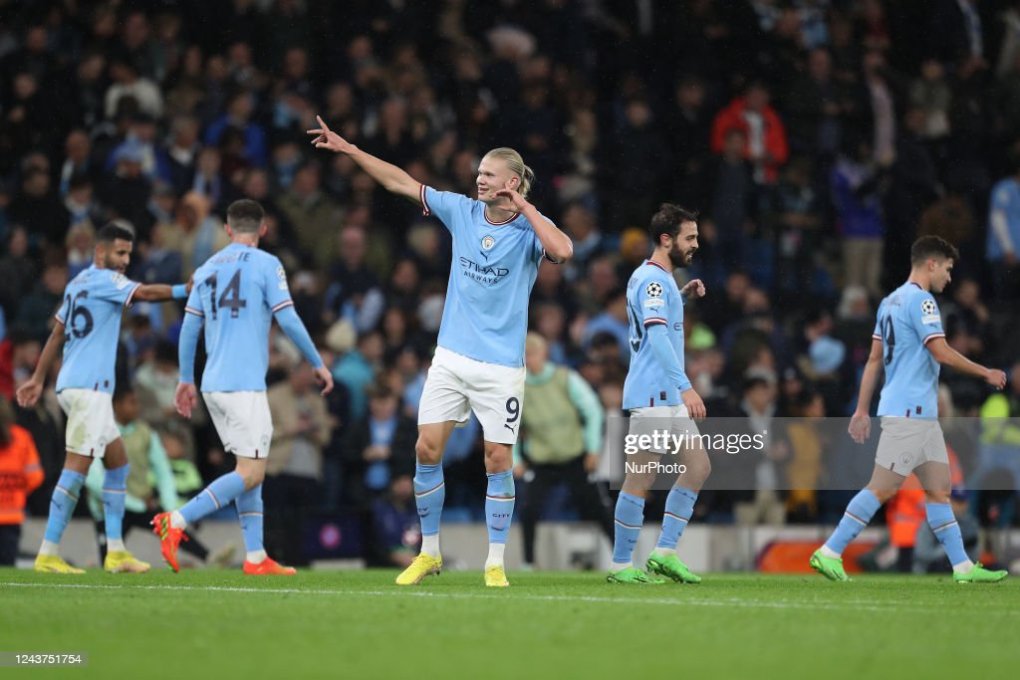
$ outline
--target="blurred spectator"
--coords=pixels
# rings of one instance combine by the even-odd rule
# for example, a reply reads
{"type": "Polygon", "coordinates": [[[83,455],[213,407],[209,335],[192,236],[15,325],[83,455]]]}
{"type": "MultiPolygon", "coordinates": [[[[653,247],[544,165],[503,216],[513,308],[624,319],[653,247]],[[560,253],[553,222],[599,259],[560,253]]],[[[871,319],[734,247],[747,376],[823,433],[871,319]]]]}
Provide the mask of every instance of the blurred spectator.
{"type": "Polygon", "coordinates": [[[766,85],[760,81],[753,81],[742,96],[736,98],[715,117],[712,130],[712,151],[718,154],[723,153],[729,132],[737,130],[743,133],[744,144],[743,157],[752,164],[754,181],[760,185],[772,185],[778,181],[780,167],[787,162],[789,151],[785,128],[777,112],[769,103],[770,94],[766,85]]]}
{"type": "Polygon", "coordinates": [[[21,191],[11,203],[9,210],[10,220],[27,228],[29,233],[44,238],[50,246],[63,246],[66,233],[70,224],[68,212],[62,203],[56,192],[52,190],[50,176],[46,168],[32,167],[24,173],[21,184],[21,191]]]}
{"type": "Polygon", "coordinates": [[[267,550],[279,555],[290,564],[308,564],[300,545],[302,528],[309,513],[321,503],[322,449],[328,443],[332,424],[324,402],[317,394],[314,371],[307,363],[302,362],[292,368],[288,379],[270,387],[267,394],[273,425],[273,433],[265,481],[264,493],[267,515],[266,540],[267,550]]]}
{"type": "Polygon", "coordinates": [[[29,254],[29,238],[26,229],[20,225],[13,225],[8,235],[5,253],[0,260],[0,271],[4,271],[4,276],[0,277],[0,304],[3,308],[8,319],[13,320],[16,316],[22,298],[28,293],[36,279],[37,263],[29,254]]]}
{"type": "Polygon", "coordinates": [[[348,430],[345,449],[349,459],[348,470],[351,482],[348,486],[348,498],[355,503],[367,503],[389,490],[393,478],[414,473],[414,448],[417,437],[416,421],[399,411],[399,397],[389,386],[377,384],[368,389],[368,412],[366,417],[355,421],[348,430]]]}
{"type": "Polygon", "coordinates": [[[42,340],[48,336],[53,322],[53,314],[62,300],[64,290],[68,282],[68,269],[63,263],[55,262],[44,267],[41,279],[36,285],[34,290],[20,301],[18,308],[17,324],[23,327],[30,336],[42,340]]]}
{"type": "Polygon", "coordinates": [[[14,566],[18,553],[26,499],[42,482],[44,475],[34,442],[29,432],[15,424],[11,407],[6,397],[0,397],[0,566],[14,566]]]}
{"type": "Polygon", "coordinates": [[[297,234],[302,247],[320,268],[328,264],[336,251],[336,234],[341,215],[339,206],[321,190],[321,170],[318,163],[310,162],[300,167],[296,172],[286,194],[279,199],[279,208],[291,223],[299,226],[297,234]]]}
{"type": "Polygon", "coordinates": [[[843,237],[844,286],[862,285],[875,299],[882,297],[882,290],[880,286],[884,225],[879,194],[880,177],[873,163],[872,147],[862,136],[849,135],[844,143],[845,147],[832,171],[831,184],[838,227],[843,237]]]}
{"type": "Polygon", "coordinates": [[[551,490],[561,484],[566,484],[582,518],[597,522],[611,541],[613,536],[612,512],[587,477],[597,469],[602,451],[602,435],[605,416],[597,395],[579,374],[567,368],[549,362],[548,344],[539,334],[529,333],[526,340],[525,360],[527,371],[520,436],[515,451],[514,476],[526,482],[524,500],[520,509],[524,538],[524,564],[534,566],[536,528],[551,490]]]}
{"type": "Polygon", "coordinates": [[[238,91],[226,101],[226,112],[210,124],[204,135],[204,143],[209,146],[217,146],[226,131],[230,128],[240,131],[242,135],[245,159],[253,165],[264,168],[268,160],[268,151],[265,130],[251,119],[256,109],[253,95],[246,91],[238,91]]]}
{"type": "Polygon", "coordinates": [[[370,563],[378,566],[406,568],[419,552],[421,540],[420,524],[414,499],[414,492],[411,474],[401,474],[393,477],[389,484],[388,493],[375,499],[371,508],[374,545],[373,559],[370,563]]]}
{"type": "Polygon", "coordinates": [[[1012,154],[1009,166],[1010,174],[995,184],[992,193],[989,211],[986,257],[992,269],[993,294],[998,301],[1016,300],[1020,293],[1020,261],[1017,249],[1020,245],[1020,154],[1012,154]]]}
{"type": "MultiPolygon", "coordinates": [[[[182,504],[177,495],[173,473],[167,454],[157,433],[140,417],[140,405],[134,390],[129,386],[119,386],[113,397],[114,414],[130,467],[127,482],[124,519],[124,538],[133,527],[150,531],[150,521],[155,512],[175,510],[182,504]]],[[[101,564],[105,559],[107,551],[102,496],[105,473],[101,465],[91,465],[85,483],[88,494],[88,508],[94,520],[101,564]]],[[[182,550],[204,561],[209,551],[191,534],[188,541],[181,544],[182,550]]]]}
{"type": "Polygon", "coordinates": [[[151,80],[140,75],[137,67],[130,57],[117,57],[111,61],[109,69],[110,78],[112,82],[105,95],[105,114],[107,118],[112,118],[125,98],[131,98],[137,105],[140,111],[158,119],[163,113],[163,98],[159,87],[151,80]]]}

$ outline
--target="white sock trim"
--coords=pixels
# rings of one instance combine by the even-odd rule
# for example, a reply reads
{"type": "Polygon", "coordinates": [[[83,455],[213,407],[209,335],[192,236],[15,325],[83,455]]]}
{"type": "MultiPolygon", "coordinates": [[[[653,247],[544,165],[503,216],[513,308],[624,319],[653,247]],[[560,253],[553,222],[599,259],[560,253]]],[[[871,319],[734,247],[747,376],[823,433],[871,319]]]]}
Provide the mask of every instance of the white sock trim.
{"type": "Polygon", "coordinates": [[[958,564],[953,565],[953,571],[956,573],[965,574],[970,572],[974,568],[975,564],[969,559],[958,564]]]}
{"type": "Polygon", "coordinates": [[[428,555],[435,558],[441,557],[439,537],[439,533],[432,535],[422,535],[422,546],[420,552],[428,555]]]}
{"type": "Polygon", "coordinates": [[[246,561],[251,563],[256,564],[263,562],[268,557],[265,550],[258,550],[256,551],[250,551],[246,552],[246,561]]]}
{"type": "Polygon", "coordinates": [[[487,569],[494,566],[504,566],[504,560],[505,544],[495,543],[489,543],[489,552],[485,564],[485,568],[487,569]]]}
{"type": "Polygon", "coordinates": [[[826,557],[832,559],[837,559],[841,558],[841,554],[834,551],[827,546],[827,544],[823,544],[823,545],[820,549],[821,554],[826,557]]]}
{"type": "Polygon", "coordinates": [[[126,547],[122,539],[107,539],[107,548],[108,552],[126,552],[126,547]]]}
{"type": "Polygon", "coordinates": [[[170,522],[172,528],[181,529],[187,529],[187,522],[183,516],[178,510],[174,510],[171,514],[170,522]]]}
{"type": "Polygon", "coordinates": [[[53,556],[58,555],[58,544],[52,542],[44,539],[39,550],[39,555],[48,556],[53,556]]]}
{"type": "Polygon", "coordinates": [[[633,561],[629,561],[624,563],[612,562],[611,566],[610,571],[614,573],[633,567],[633,561]]]}

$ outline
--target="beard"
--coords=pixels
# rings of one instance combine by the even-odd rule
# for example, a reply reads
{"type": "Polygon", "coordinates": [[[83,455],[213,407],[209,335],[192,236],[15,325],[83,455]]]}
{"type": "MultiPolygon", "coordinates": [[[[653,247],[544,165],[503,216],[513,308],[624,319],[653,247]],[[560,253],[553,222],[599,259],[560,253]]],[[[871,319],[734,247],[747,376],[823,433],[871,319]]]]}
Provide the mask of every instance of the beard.
{"type": "Polygon", "coordinates": [[[671,251],[669,255],[672,265],[677,268],[688,266],[691,262],[694,254],[697,251],[693,249],[688,251],[671,251]]]}

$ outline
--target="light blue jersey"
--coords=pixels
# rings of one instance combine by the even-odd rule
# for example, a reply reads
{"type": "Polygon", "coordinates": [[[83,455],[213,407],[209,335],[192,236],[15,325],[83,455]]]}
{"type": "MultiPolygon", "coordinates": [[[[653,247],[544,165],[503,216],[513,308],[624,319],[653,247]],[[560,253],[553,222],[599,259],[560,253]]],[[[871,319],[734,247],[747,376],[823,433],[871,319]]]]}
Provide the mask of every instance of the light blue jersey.
{"type": "Polygon", "coordinates": [[[915,283],[906,282],[884,299],[879,307],[873,338],[882,341],[885,378],[878,409],[878,416],[893,416],[936,419],[939,364],[926,348],[928,341],[944,336],[940,313],[934,297],[915,283]]]}
{"type": "Polygon", "coordinates": [[[204,320],[204,334],[207,359],[201,384],[202,392],[265,391],[269,354],[269,333],[273,314],[293,305],[284,269],[278,258],[256,247],[232,243],[215,254],[195,271],[193,287],[185,311],[204,320]]]}
{"type": "Polygon", "coordinates": [[[98,268],[93,265],[77,275],[66,287],[63,301],[55,316],[65,327],[65,340],[62,365],[58,376],[56,388],[57,392],[70,388],[93,390],[112,394],[115,386],[115,365],[123,308],[128,305],[140,284],[129,279],[114,270],[98,268]]]}
{"type": "Polygon", "coordinates": [[[684,370],[683,302],[681,293],[672,275],[659,265],[649,260],[635,270],[628,282],[627,291],[627,304],[630,335],[631,361],[624,385],[622,408],[627,409],[657,406],[674,406],[682,403],[680,393],[691,387],[684,370]],[[650,329],[659,326],[665,329],[667,345],[657,348],[648,333],[650,329]],[[675,365],[666,366],[664,360],[675,365]],[[669,353],[670,348],[675,356],[669,353]]]}
{"type": "Polygon", "coordinates": [[[438,345],[458,354],[483,362],[513,367],[523,367],[524,342],[528,324],[528,305],[530,295],[544,251],[536,233],[526,218],[519,214],[502,223],[490,222],[485,214],[485,204],[460,194],[440,191],[423,186],[421,198],[425,215],[435,214],[453,235],[452,264],[438,339],[438,345]]]}

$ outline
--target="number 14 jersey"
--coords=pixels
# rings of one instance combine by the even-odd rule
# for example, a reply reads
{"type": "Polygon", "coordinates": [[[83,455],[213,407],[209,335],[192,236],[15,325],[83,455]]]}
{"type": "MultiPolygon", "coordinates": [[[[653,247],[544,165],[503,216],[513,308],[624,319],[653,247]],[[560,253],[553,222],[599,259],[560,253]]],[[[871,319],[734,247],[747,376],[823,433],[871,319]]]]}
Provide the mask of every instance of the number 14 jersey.
{"type": "Polygon", "coordinates": [[[885,378],[878,409],[878,416],[893,416],[937,419],[937,401],[939,364],[926,348],[927,343],[944,335],[940,313],[934,297],[915,283],[907,282],[894,291],[882,301],[879,307],[873,338],[882,341],[885,378]]]}
{"type": "Polygon", "coordinates": [[[269,356],[269,333],[273,314],[293,304],[287,284],[286,273],[278,258],[255,247],[232,243],[209,258],[194,274],[194,282],[185,311],[203,319],[207,359],[201,383],[202,392],[265,391],[269,356]]]}

